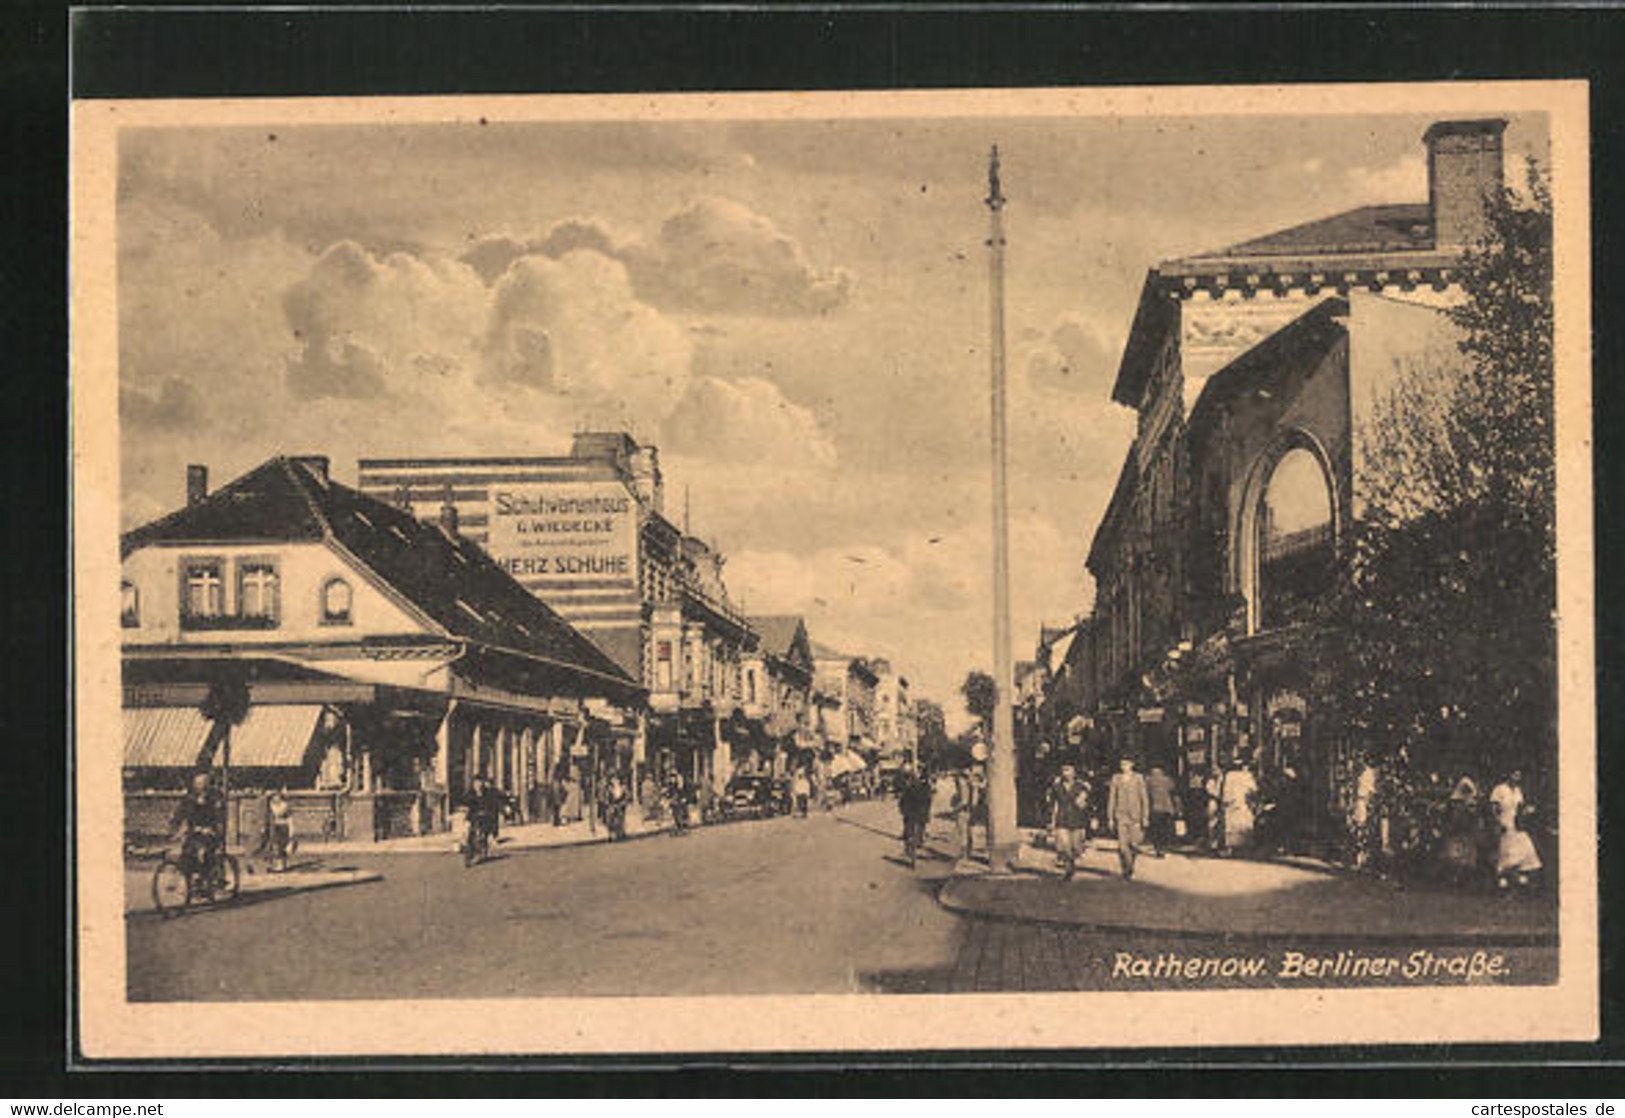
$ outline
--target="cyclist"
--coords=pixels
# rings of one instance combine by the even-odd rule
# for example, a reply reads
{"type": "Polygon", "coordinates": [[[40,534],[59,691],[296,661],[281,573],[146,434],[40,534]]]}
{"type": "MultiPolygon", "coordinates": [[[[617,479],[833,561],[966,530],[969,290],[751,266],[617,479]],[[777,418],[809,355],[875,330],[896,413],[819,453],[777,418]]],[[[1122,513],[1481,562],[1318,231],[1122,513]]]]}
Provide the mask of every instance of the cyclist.
{"type": "Polygon", "coordinates": [[[610,779],[603,797],[603,818],[609,830],[611,842],[625,838],[626,813],[630,799],[630,793],[620,774],[616,772],[610,779]]]}
{"type": "Polygon", "coordinates": [[[689,796],[685,781],[681,773],[674,768],[669,774],[667,780],[666,795],[672,820],[672,836],[681,836],[686,834],[689,826],[689,796]]]}
{"type": "Polygon", "coordinates": [[[483,855],[496,835],[502,800],[501,793],[491,787],[484,775],[474,775],[466,802],[468,826],[467,844],[471,854],[483,855]]]}
{"type": "Polygon", "coordinates": [[[217,864],[223,845],[225,806],[223,797],[213,785],[211,772],[202,770],[193,775],[189,792],[177,807],[172,824],[181,839],[181,863],[189,878],[199,881],[207,869],[217,864]]]}

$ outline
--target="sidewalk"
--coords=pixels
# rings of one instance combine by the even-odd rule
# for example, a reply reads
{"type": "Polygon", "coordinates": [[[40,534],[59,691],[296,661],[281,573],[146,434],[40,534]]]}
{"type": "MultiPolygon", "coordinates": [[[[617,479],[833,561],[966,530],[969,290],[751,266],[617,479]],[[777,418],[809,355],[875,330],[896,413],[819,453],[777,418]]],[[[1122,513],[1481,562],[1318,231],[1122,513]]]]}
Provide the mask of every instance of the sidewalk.
{"type": "Polygon", "coordinates": [[[992,919],[1108,930],[1236,939],[1344,940],[1442,944],[1549,945],[1557,943],[1556,903],[1545,899],[1413,888],[1304,861],[1295,863],[1218,858],[1172,852],[1162,859],[1141,855],[1132,882],[1121,879],[1115,841],[1093,842],[1072,881],[1064,881],[1056,871],[1053,851],[1023,844],[1012,876],[988,876],[985,866],[964,862],[940,890],[938,901],[951,911],[992,919]]]}
{"type": "MultiPolygon", "coordinates": [[[[245,858],[241,860],[242,874],[238,903],[294,893],[359,884],[382,880],[381,872],[350,867],[326,867],[308,857],[298,860],[284,873],[269,873],[261,860],[245,858]]],[[[125,868],[125,915],[156,912],[152,894],[153,873],[157,862],[128,863],[125,868]]]]}
{"type": "MultiPolygon", "coordinates": [[[[505,852],[556,847],[576,846],[609,841],[607,828],[601,823],[591,828],[586,820],[556,827],[548,823],[504,824],[500,829],[496,848],[505,852]]],[[[443,853],[460,851],[464,835],[460,826],[452,831],[373,842],[311,842],[300,846],[301,855],[313,857],[335,854],[443,853]]],[[[627,816],[626,839],[663,832],[669,829],[669,817],[662,817],[658,822],[646,823],[637,810],[627,816]]]]}

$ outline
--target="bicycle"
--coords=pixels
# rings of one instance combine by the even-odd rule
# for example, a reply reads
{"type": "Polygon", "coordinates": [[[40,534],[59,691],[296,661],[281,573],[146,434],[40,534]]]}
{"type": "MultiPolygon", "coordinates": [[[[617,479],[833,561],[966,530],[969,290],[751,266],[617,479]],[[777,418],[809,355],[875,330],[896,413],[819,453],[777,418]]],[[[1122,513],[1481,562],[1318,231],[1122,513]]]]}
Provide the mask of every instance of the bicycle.
{"type": "Polygon", "coordinates": [[[153,874],[152,893],[156,909],[166,919],[176,917],[194,903],[203,904],[235,901],[239,895],[241,883],[241,869],[236,857],[223,849],[214,849],[207,858],[202,868],[194,872],[188,872],[183,853],[166,852],[153,874]]]}
{"type": "Polygon", "coordinates": [[[462,849],[465,869],[487,859],[490,855],[491,837],[490,829],[487,825],[475,818],[470,818],[465,839],[462,845],[462,849]]]}

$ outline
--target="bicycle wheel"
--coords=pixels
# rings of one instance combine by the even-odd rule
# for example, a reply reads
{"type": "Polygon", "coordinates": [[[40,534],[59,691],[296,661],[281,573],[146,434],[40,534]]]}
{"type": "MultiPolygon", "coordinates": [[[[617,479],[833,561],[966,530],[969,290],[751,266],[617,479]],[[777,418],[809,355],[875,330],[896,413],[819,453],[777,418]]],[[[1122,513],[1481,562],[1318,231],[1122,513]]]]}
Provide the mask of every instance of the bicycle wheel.
{"type": "Polygon", "coordinates": [[[184,910],[190,899],[190,885],[186,871],[172,857],[165,857],[154,871],[152,886],[152,892],[155,908],[164,918],[172,918],[184,910]]]}
{"type": "Polygon", "coordinates": [[[241,882],[240,866],[236,857],[228,853],[221,853],[215,899],[228,902],[236,899],[239,894],[241,882]]]}

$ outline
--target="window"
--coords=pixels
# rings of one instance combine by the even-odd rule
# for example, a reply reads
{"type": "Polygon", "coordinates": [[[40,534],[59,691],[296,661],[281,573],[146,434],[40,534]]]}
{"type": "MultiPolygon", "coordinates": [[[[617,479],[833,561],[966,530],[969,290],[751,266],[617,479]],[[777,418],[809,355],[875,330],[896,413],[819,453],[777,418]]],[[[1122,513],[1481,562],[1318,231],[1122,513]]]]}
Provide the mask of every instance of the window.
{"type": "Polygon", "coordinates": [[[183,618],[190,620],[219,620],[225,612],[223,565],[219,559],[187,561],[184,568],[183,618]]]}
{"type": "Polygon", "coordinates": [[[124,580],[121,584],[121,625],[125,628],[140,628],[140,621],[139,594],[137,588],[131,583],[124,580]]]}
{"type": "Polygon", "coordinates": [[[1267,630],[1304,620],[1307,612],[1330,588],[1335,574],[1332,495],[1320,461],[1307,449],[1298,446],[1282,456],[1272,470],[1258,508],[1256,532],[1258,628],[1267,630]]]}
{"type": "Polygon", "coordinates": [[[341,578],[332,578],[323,585],[321,595],[321,620],[323,624],[338,625],[351,623],[353,593],[349,584],[341,578]]]}
{"type": "Polygon", "coordinates": [[[656,643],[656,655],[655,686],[658,691],[670,691],[672,687],[672,642],[668,640],[661,640],[656,643]]]}
{"type": "Polygon", "coordinates": [[[238,585],[238,615],[243,620],[275,624],[278,617],[278,577],[275,564],[267,560],[244,560],[237,565],[238,585]]]}

